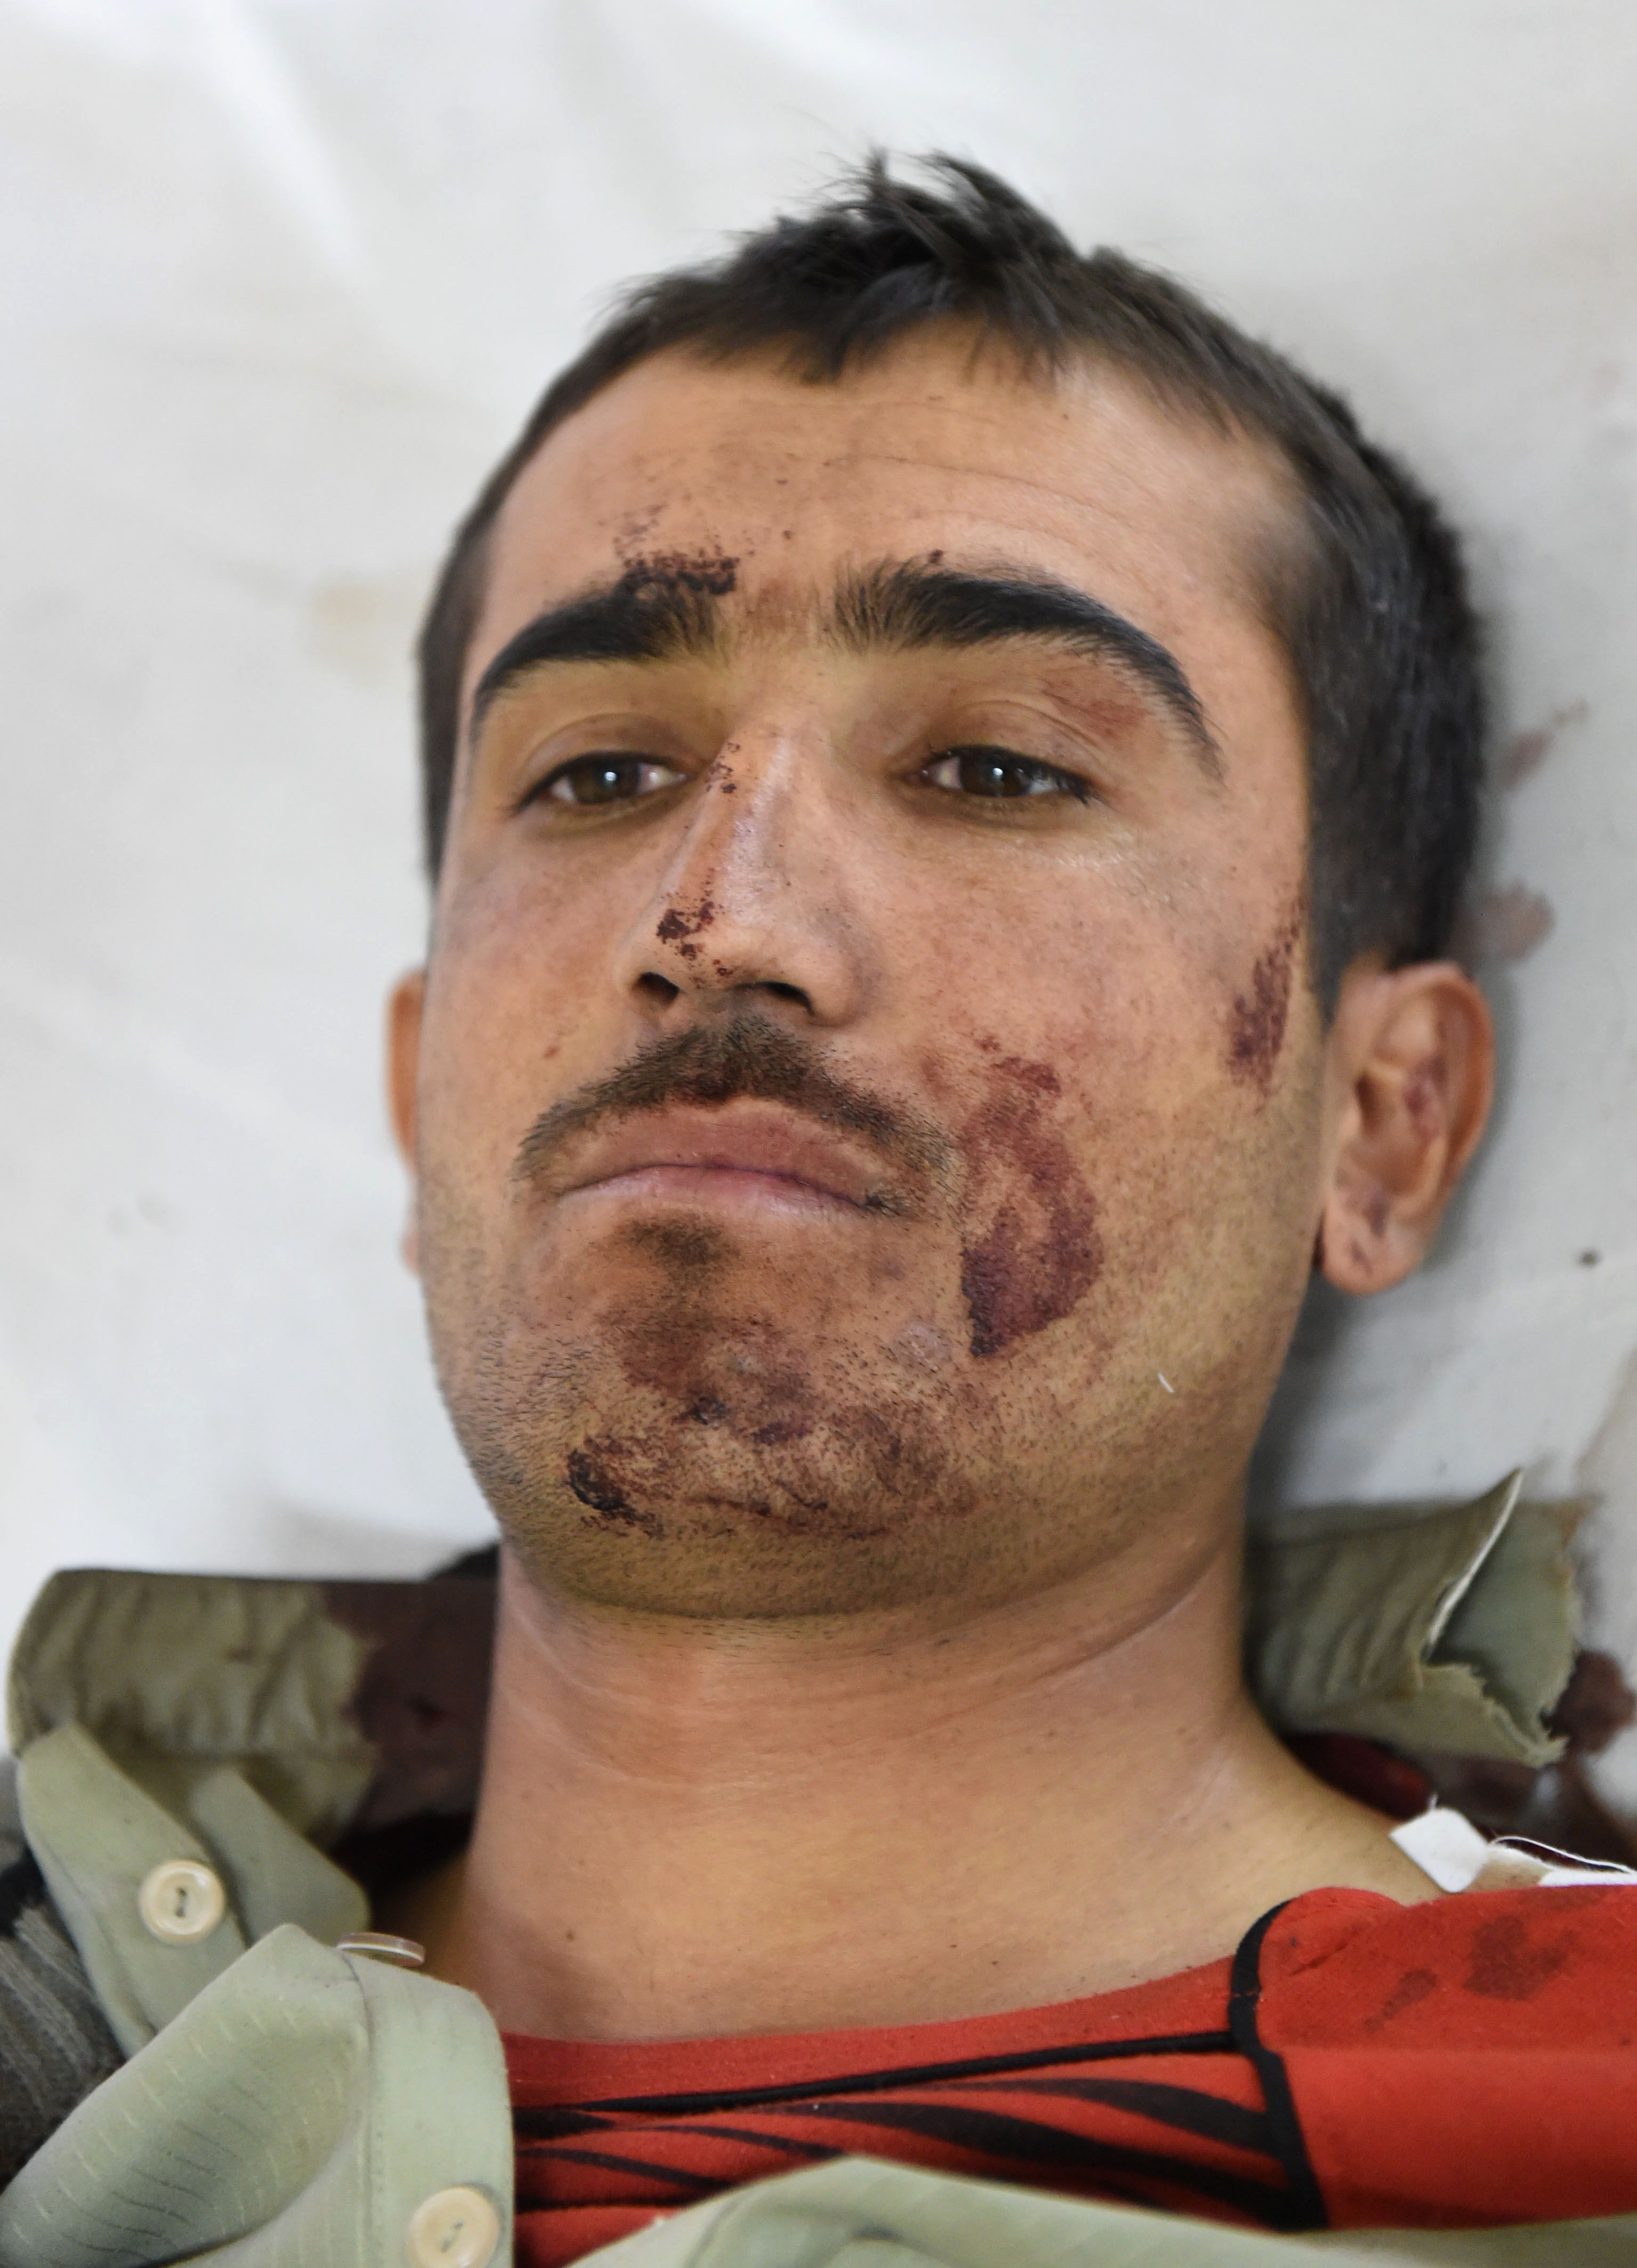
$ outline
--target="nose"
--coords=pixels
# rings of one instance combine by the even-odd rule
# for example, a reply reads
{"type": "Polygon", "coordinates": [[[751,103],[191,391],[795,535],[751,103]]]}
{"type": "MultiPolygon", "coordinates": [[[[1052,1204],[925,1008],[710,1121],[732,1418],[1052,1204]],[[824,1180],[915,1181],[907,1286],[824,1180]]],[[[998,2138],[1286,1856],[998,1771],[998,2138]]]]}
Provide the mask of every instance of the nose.
{"type": "Polygon", "coordinates": [[[698,794],[674,855],[623,944],[616,978],[651,1019],[675,1020],[735,995],[750,994],[821,1027],[840,1027],[857,1016],[871,988],[866,929],[845,887],[845,821],[825,786],[825,751],[816,733],[769,726],[741,732],[725,744],[698,794]]]}

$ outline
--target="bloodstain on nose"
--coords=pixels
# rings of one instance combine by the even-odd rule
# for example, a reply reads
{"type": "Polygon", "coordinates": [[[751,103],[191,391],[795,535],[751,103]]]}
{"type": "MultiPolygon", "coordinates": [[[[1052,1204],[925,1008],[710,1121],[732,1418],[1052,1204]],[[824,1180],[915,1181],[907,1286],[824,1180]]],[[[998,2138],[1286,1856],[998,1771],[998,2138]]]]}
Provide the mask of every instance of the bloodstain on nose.
{"type": "Polygon", "coordinates": [[[1068,1314],[1099,1278],[1105,1254],[1095,1224],[1096,1204],[1077,1167],[1067,1143],[1046,1116],[1048,1103],[1060,1093],[1060,1081],[1051,1065],[1008,1056],[994,1064],[991,1097],[968,1126],[963,1145],[980,1182],[1002,1176],[1013,1185],[979,1239],[962,1249],[961,1290],[970,1317],[971,1352],[978,1358],[991,1355],[1068,1314]]]}
{"type": "Polygon", "coordinates": [[[1286,1033],[1296,949],[1303,928],[1303,911],[1300,905],[1294,909],[1254,966],[1247,991],[1235,994],[1229,1016],[1228,1064],[1232,1075],[1252,1085],[1265,1095],[1270,1087],[1286,1033]]]}
{"type": "Polygon", "coordinates": [[[690,961],[697,958],[701,949],[695,939],[698,932],[710,927],[717,911],[710,896],[704,896],[696,909],[671,908],[660,918],[655,933],[660,941],[675,944],[682,956],[690,961]]]}

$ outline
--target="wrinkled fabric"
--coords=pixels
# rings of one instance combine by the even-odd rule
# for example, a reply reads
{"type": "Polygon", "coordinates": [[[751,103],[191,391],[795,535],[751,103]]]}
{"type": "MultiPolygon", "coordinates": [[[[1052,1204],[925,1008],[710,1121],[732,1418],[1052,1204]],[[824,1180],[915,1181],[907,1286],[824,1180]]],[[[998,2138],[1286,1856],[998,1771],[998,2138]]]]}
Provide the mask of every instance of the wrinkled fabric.
{"type": "MultiPolygon", "coordinates": [[[[481,1768],[496,1593],[492,1577],[323,1583],[77,1569],[54,1576],[30,1612],[13,1654],[9,1688],[11,1740],[16,1753],[56,1726],[79,1724],[140,1782],[165,1798],[153,1776],[230,1766],[295,1828],[322,1846],[424,1815],[456,1817],[472,1809],[481,1768]]],[[[1248,1563],[1247,1663],[1264,1712],[1282,1730],[1355,1734],[1401,1748],[1543,1764],[1561,1750],[1543,1720],[1567,1682],[1574,1654],[1575,1599],[1564,1546],[1575,1506],[1522,1504],[1515,1473],[1470,1505],[1322,1508],[1294,1531],[1255,1539],[1248,1563]]]]}
{"type": "Polygon", "coordinates": [[[1132,2209],[1092,2205],[855,2158],[758,2183],[697,2206],[587,2257],[599,2268],[1637,2268],[1637,2220],[1629,2218],[1471,2233],[1398,2231],[1347,2236],[1273,2237],[1132,2209]]]}
{"type": "Polygon", "coordinates": [[[235,1771],[218,1765],[186,1788],[191,1801],[167,1810],[117,1767],[82,1726],[66,1724],[35,1742],[20,1759],[20,1810],[30,1848],[81,1957],[102,2011],[127,2056],[147,2043],[240,1957],[250,1941],[286,1922],[297,1922],[323,1942],[366,1924],[368,1905],[355,1883],[276,1815],[235,1771]],[[145,1926],[137,1907],[140,1888],[151,1869],[179,1859],[210,1866],[228,1886],[230,1907],[210,1935],[195,1942],[163,1943],[145,1926]]]}
{"type": "Polygon", "coordinates": [[[1253,1536],[1248,1557],[1247,1659],[1253,1687],[1269,1720],[1288,1732],[1355,1734],[1403,1749],[1545,1765],[1563,1751],[1544,1720],[1570,1679],[1577,1631],[1576,1595],[1566,1547],[1581,1506],[1521,1504],[1516,1472],[1470,1505],[1326,1509],[1322,1530],[1253,1536]]]}
{"type": "Polygon", "coordinates": [[[226,2268],[403,2268],[405,2233],[417,2206],[439,2190],[464,2184],[484,2191],[506,2225],[511,2188],[504,2065],[492,2024],[471,1994],[318,1946],[295,1926],[283,1926],[233,1962],[136,2056],[84,2102],[0,2197],[0,2268],[155,2268],[155,2264],[207,2257],[226,2268]]]}
{"type": "Polygon", "coordinates": [[[32,1857],[22,1850],[0,1867],[0,2190],[80,2102],[120,2066],[123,2053],[107,2022],[76,1948],[50,1902],[43,1880],[32,1857]]]}

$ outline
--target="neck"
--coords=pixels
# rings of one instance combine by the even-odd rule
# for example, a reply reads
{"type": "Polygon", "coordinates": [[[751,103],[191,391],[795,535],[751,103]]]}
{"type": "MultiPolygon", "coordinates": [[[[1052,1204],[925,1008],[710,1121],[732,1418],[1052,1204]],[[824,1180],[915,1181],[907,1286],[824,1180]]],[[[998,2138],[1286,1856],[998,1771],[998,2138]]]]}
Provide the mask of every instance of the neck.
{"type": "Polygon", "coordinates": [[[1236,1537],[1161,1598],[1115,1609],[1107,1573],[941,1625],[923,1614],[734,1625],[609,1614],[542,1593],[508,1559],[504,1573],[485,1778],[468,1854],[386,1918],[425,1939],[432,1971],[476,1990],[505,2029],[566,2037],[645,2039],[917,2022],[1074,1998],[1217,1957],[1278,1899],[1328,1880],[1417,1896],[1427,1887],[1385,1839],[1383,1823],[1310,1780],[1265,1729],[1240,1682],[1236,1537]]]}

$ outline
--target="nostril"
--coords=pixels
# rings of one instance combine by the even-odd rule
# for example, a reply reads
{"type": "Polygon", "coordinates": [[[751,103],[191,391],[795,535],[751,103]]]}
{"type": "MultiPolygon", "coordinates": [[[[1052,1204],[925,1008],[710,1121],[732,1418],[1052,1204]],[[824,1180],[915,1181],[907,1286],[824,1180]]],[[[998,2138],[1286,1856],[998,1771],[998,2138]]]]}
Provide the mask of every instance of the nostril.
{"type": "Polygon", "coordinates": [[[809,995],[802,989],[793,984],[778,981],[763,981],[759,988],[778,998],[785,999],[810,1009],[812,1005],[809,995]]]}
{"type": "Polygon", "coordinates": [[[636,989],[651,1005],[663,1009],[679,997],[680,987],[657,972],[646,971],[638,979],[636,989]]]}

